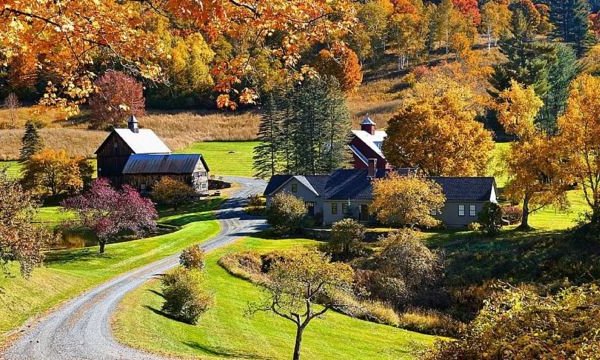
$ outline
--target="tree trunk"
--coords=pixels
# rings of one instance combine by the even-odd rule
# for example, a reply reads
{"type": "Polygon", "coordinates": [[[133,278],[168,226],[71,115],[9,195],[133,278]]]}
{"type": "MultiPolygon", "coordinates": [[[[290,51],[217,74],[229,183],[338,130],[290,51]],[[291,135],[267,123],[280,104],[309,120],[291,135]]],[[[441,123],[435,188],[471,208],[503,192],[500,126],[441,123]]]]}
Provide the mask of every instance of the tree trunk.
{"type": "Polygon", "coordinates": [[[529,208],[529,200],[530,200],[528,195],[527,194],[524,198],[523,202],[522,217],[521,223],[518,228],[522,230],[526,230],[530,229],[529,223],[528,223],[530,211],[529,208]]]}
{"type": "Polygon", "coordinates": [[[300,358],[300,354],[302,338],[304,328],[300,325],[297,329],[295,344],[293,356],[293,360],[299,360],[300,358]]]}
{"type": "Polygon", "coordinates": [[[102,254],[106,251],[105,250],[106,241],[99,241],[99,253],[102,254]]]}

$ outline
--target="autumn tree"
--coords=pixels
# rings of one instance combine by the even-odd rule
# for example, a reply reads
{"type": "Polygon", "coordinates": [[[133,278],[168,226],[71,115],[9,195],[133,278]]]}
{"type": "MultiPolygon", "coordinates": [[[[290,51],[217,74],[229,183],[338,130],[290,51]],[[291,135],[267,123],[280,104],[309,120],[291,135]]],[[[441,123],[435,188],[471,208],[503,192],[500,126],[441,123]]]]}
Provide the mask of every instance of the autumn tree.
{"type": "Polygon", "coordinates": [[[324,49],[319,52],[315,62],[315,67],[320,74],[327,76],[331,76],[337,79],[340,87],[343,91],[350,92],[356,90],[362,81],[362,72],[359,60],[353,50],[346,47],[334,44],[330,49],[324,49]]]}
{"type": "Polygon", "coordinates": [[[389,34],[388,18],[394,12],[394,6],[390,0],[376,0],[361,4],[357,4],[358,9],[357,14],[358,23],[354,30],[350,34],[350,46],[357,54],[362,61],[369,60],[376,62],[382,58],[388,48],[389,34]]]}
{"type": "Polygon", "coordinates": [[[395,41],[395,52],[398,57],[398,66],[400,70],[404,69],[409,65],[409,61],[419,57],[426,49],[429,29],[430,15],[426,7],[421,0],[401,0],[394,3],[394,11],[390,17],[389,25],[389,32],[390,40],[395,41]]]}
{"type": "Polygon", "coordinates": [[[44,258],[43,251],[51,239],[51,235],[45,228],[34,224],[38,206],[31,193],[23,189],[17,180],[9,178],[5,169],[0,169],[0,264],[4,267],[11,261],[19,262],[21,275],[25,277],[29,276],[35,267],[40,266],[44,258]]]}
{"type": "Polygon", "coordinates": [[[151,194],[152,199],[158,203],[173,207],[176,211],[180,205],[190,201],[197,195],[196,191],[189,185],[183,182],[167,176],[168,177],[163,177],[153,186],[151,194]]]}
{"type": "Polygon", "coordinates": [[[529,215],[549,205],[554,205],[562,209],[566,208],[568,204],[566,194],[569,184],[561,179],[563,165],[562,161],[565,155],[561,153],[561,147],[559,143],[535,124],[535,119],[543,104],[542,100],[536,95],[532,87],[525,88],[513,81],[511,88],[503,92],[500,96],[502,102],[499,108],[498,118],[507,133],[515,135],[517,139],[511,146],[510,153],[506,156],[507,168],[509,178],[504,192],[514,201],[522,202],[522,212],[521,229],[529,229],[529,215]]]}
{"type": "Polygon", "coordinates": [[[280,192],[273,197],[267,208],[267,221],[278,233],[285,234],[295,233],[300,229],[302,220],[303,220],[307,213],[306,207],[303,201],[293,195],[284,192],[280,192]]]}
{"type": "Polygon", "coordinates": [[[434,9],[430,31],[431,36],[434,42],[443,44],[446,53],[450,53],[450,49],[456,49],[457,45],[456,40],[466,41],[471,45],[474,43],[477,32],[475,25],[472,20],[459,11],[452,0],[442,0],[440,4],[434,9]]]}
{"type": "Polygon", "coordinates": [[[364,240],[366,228],[354,219],[344,219],[333,223],[329,240],[325,246],[327,253],[331,254],[334,258],[349,259],[353,256],[357,255],[361,250],[361,242],[364,240]]]}
{"type": "Polygon", "coordinates": [[[491,49],[492,43],[495,47],[499,39],[502,37],[507,38],[510,34],[509,28],[511,17],[511,12],[507,2],[500,0],[490,0],[483,5],[481,12],[481,16],[482,20],[481,25],[487,38],[488,53],[491,49]]]}
{"type": "Polygon", "coordinates": [[[134,115],[139,116],[144,115],[145,101],[143,94],[143,86],[132,77],[121,72],[117,71],[109,70],[99,78],[94,84],[97,90],[90,99],[90,107],[92,111],[92,125],[96,128],[116,127],[124,123],[128,116],[134,115]]]}
{"type": "Polygon", "coordinates": [[[439,77],[436,82],[418,82],[402,107],[388,123],[387,138],[383,145],[383,151],[388,161],[393,165],[399,167],[417,167],[428,175],[459,176],[484,175],[493,145],[491,133],[483,127],[483,124],[475,120],[477,99],[470,88],[466,87],[447,77],[439,77]]]}
{"type": "Polygon", "coordinates": [[[248,74],[258,74],[262,71],[252,55],[256,49],[265,48],[281,64],[286,77],[294,78],[298,73],[298,65],[304,50],[327,39],[340,39],[355,26],[355,7],[351,0],[333,1],[317,0],[306,6],[305,0],[278,0],[249,3],[245,1],[220,1],[204,2],[173,0],[161,1],[99,1],[90,6],[88,0],[78,0],[66,2],[23,2],[19,0],[8,0],[3,3],[0,25],[0,51],[9,63],[24,58],[23,68],[43,71],[56,75],[59,81],[48,82],[43,103],[67,107],[72,113],[94,91],[93,80],[97,75],[97,64],[112,64],[142,78],[159,81],[164,79],[160,62],[170,55],[161,45],[161,37],[148,24],[154,16],[164,16],[175,24],[173,31],[181,33],[202,33],[209,45],[226,37],[234,48],[230,58],[215,62],[211,69],[215,83],[214,89],[223,95],[220,103],[237,103],[253,97],[243,96],[256,90],[252,84],[242,82],[248,74]]]}
{"type": "Polygon", "coordinates": [[[565,113],[558,120],[558,128],[560,145],[569,156],[569,162],[564,164],[566,172],[574,176],[577,183],[581,185],[587,203],[591,209],[590,220],[593,226],[598,226],[600,222],[600,158],[597,154],[600,154],[600,77],[595,77],[585,73],[573,81],[570,92],[565,113]]]}
{"type": "Polygon", "coordinates": [[[7,96],[4,101],[4,106],[8,111],[9,122],[9,126],[13,128],[15,127],[18,119],[18,115],[17,111],[20,105],[19,99],[16,94],[11,92],[7,96]]]}
{"type": "Polygon", "coordinates": [[[432,215],[440,212],[445,203],[445,198],[441,186],[432,180],[428,180],[414,175],[402,176],[392,171],[387,177],[378,179],[373,182],[373,202],[371,206],[379,221],[385,224],[413,227],[417,226],[428,227],[432,227],[437,226],[440,222],[432,215]]]}
{"type": "Polygon", "coordinates": [[[123,231],[130,231],[140,235],[156,226],[157,213],[151,200],[141,197],[139,193],[132,188],[126,185],[120,190],[114,189],[106,179],[100,178],[93,182],[90,189],[82,194],[65,200],[60,204],[67,210],[73,211],[78,215],[74,225],[82,226],[94,232],[98,239],[100,255],[104,253],[106,244],[115,240],[123,231]]]}
{"type": "Polygon", "coordinates": [[[22,183],[24,188],[42,196],[56,196],[62,194],[72,194],[83,189],[85,185],[91,181],[93,170],[85,158],[76,156],[71,156],[64,150],[58,150],[46,149],[32,155],[29,160],[24,163],[22,183]]]}
{"type": "Polygon", "coordinates": [[[24,134],[22,138],[22,146],[20,152],[20,160],[24,161],[28,160],[32,156],[43,149],[43,143],[38,131],[36,124],[29,120],[25,125],[25,130],[24,134]]]}
{"type": "Polygon", "coordinates": [[[442,277],[443,269],[443,262],[440,253],[430,250],[423,242],[416,231],[409,229],[401,229],[391,233],[381,240],[381,252],[374,257],[375,266],[377,273],[374,277],[372,283],[368,285],[368,289],[376,298],[393,304],[396,309],[403,310],[411,304],[424,304],[419,298],[439,285],[439,281],[442,277]]]}
{"type": "Polygon", "coordinates": [[[297,251],[288,254],[282,259],[275,261],[269,272],[269,280],[264,286],[264,295],[261,301],[250,304],[249,309],[250,313],[261,311],[271,312],[294,323],[296,330],[295,344],[292,358],[296,360],[300,359],[303,336],[304,332],[313,319],[320,317],[330,310],[343,308],[345,305],[335,300],[345,294],[352,294],[353,270],[348,264],[333,262],[324,254],[314,251],[297,251]]]}

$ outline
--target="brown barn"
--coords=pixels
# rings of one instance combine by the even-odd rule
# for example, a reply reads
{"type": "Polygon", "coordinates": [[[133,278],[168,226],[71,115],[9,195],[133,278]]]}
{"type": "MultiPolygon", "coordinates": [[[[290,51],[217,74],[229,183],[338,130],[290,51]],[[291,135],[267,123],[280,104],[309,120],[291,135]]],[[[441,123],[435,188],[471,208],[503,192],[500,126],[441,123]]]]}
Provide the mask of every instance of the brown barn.
{"type": "Polygon", "coordinates": [[[143,192],[149,192],[155,183],[159,181],[162,177],[167,176],[186,183],[191,186],[199,193],[206,193],[208,189],[208,176],[209,168],[201,154],[173,154],[163,141],[150,129],[139,129],[137,119],[132,115],[128,122],[128,129],[114,129],[96,151],[98,168],[98,177],[108,178],[113,184],[118,185],[128,184],[143,192]]]}

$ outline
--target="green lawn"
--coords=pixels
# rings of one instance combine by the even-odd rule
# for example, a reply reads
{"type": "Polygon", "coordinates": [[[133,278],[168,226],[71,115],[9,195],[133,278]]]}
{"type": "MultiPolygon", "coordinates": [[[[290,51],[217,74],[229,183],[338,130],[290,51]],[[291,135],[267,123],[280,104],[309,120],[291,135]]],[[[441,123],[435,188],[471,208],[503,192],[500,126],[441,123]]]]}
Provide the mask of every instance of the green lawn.
{"type": "Polygon", "coordinates": [[[20,174],[22,166],[19,162],[15,161],[0,161],[0,169],[5,168],[7,168],[7,172],[9,176],[13,178],[17,178],[20,177],[20,174]]]}
{"type": "MultiPolygon", "coordinates": [[[[218,233],[219,225],[213,216],[212,210],[218,203],[216,199],[191,206],[178,214],[167,213],[161,220],[161,222],[182,226],[180,230],[164,235],[133,241],[107,245],[105,255],[99,256],[97,247],[49,252],[44,267],[34,270],[32,277],[27,280],[19,276],[16,264],[9,264],[12,275],[8,277],[0,275],[0,344],[5,338],[7,332],[21,325],[29,318],[43,312],[67,299],[71,298],[88,289],[120,274],[176,253],[186,247],[206,240],[218,233]]],[[[53,209],[45,208],[49,214],[53,209]]],[[[49,215],[42,213],[42,218],[49,215]]]]}
{"type": "MultiPolygon", "coordinates": [[[[210,253],[207,257],[206,282],[216,299],[215,306],[202,316],[198,324],[194,326],[172,320],[160,314],[159,310],[163,301],[160,295],[160,282],[154,279],[125,297],[113,322],[113,330],[118,339],[128,345],[167,355],[195,358],[216,358],[223,357],[240,358],[285,359],[290,357],[294,342],[294,324],[269,313],[260,313],[251,317],[243,316],[248,302],[257,300],[261,294],[259,288],[251,283],[232,276],[217,264],[218,259],[227,252],[249,249],[265,251],[303,246],[315,246],[315,241],[299,239],[273,240],[251,238],[241,240],[226,248],[210,253]]],[[[315,319],[306,330],[302,350],[303,357],[307,359],[396,359],[413,358],[416,350],[421,350],[431,345],[435,337],[355,319],[331,311],[322,319],[315,319]]]]}
{"type": "Polygon", "coordinates": [[[244,142],[202,142],[196,143],[184,149],[177,151],[180,153],[199,153],[203,155],[210,169],[211,175],[227,175],[249,177],[254,176],[253,165],[253,149],[260,143],[255,141],[246,141],[244,142]]]}

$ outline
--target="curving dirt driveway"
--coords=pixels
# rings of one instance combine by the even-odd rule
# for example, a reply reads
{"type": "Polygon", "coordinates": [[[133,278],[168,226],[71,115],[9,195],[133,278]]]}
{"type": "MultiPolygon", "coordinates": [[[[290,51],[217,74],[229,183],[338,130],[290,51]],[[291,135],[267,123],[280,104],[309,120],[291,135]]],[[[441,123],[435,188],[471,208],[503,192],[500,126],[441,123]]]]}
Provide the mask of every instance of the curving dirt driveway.
{"type": "MultiPolygon", "coordinates": [[[[65,304],[61,307],[38,321],[7,349],[4,355],[6,359],[25,359],[29,360],[42,359],[58,360],[63,359],[159,359],[161,358],[121,345],[113,338],[110,327],[111,317],[123,296],[156,275],[162,273],[178,264],[178,254],[161,260],[122,275],[89,291],[65,304]]],[[[264,227],[264,220],[256,219],[245,215],[241,206],[250,194],[262,193],[266,184],[260,180],[241,178],[226,178],[226,180],[238,183],[241,187],[224,203],[217,216],[221,224],[220,234],[200,245],[203,249],[210,250],[223,246],[240,237],[249,235],[264,227]]]]}

